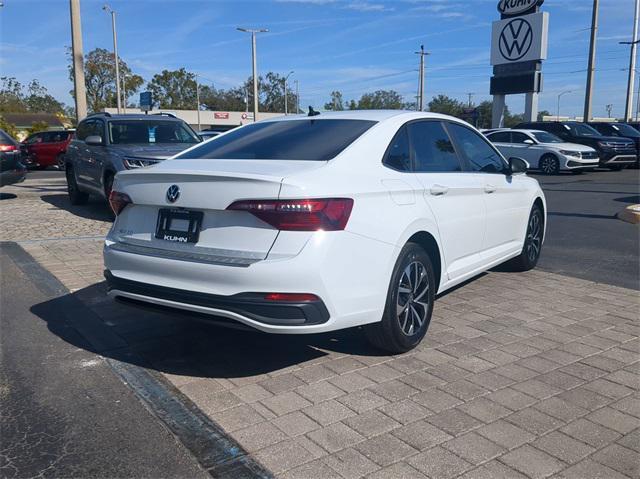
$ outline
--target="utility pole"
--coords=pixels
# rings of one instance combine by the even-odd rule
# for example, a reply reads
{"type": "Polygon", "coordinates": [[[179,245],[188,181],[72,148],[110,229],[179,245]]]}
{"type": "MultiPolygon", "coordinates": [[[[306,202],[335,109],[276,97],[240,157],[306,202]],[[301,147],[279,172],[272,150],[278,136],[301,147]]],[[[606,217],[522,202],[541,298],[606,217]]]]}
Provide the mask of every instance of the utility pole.
{"type": "Polygon", "coordinates": [[[122,102],[123,109],[123,113],[127,114],[126,113],[127,103],[126,83],[126,79],[128,75],[126,73],[122,75],[122,86],[123,100],[122,98],[123,104],[122,102]]]}
{"type": "Polygon", "coordinates": [[[284,83],[284,110],[285,116],[288,115],[287,93],[287,81],[290,76],[294,73],[294,71],[290,71],[284,78],[283,85],[284,83]]]}
{"type": "Polygon", "coordinates": [[[200,108],[200,94],[198,78],[198,74],[195,74],[196,94],[196,100],[197,120],[198,132],[202,131],[201,130],[200,108]]]}
{"type": "MultiPolygon", "coordinates": [[[[300,99],[299,92],[299,83],[297,79],[295,80],[296,92],[296,114],[299,114],[300,110],[299,107],[299,97],[300,99]]],[[[640,100],[640,95],[639,97],[639,102],[640,100]]]]}
{"type": "Polygon", "coordinates": [[[593,0],[592,21],[590,39],[589,59],[587,72],[587,76],[583,122],[588,122],[592,117],[592,104],[593,84],[595,67],[596,47],[596,41],[598,25],[599,0],[593,0]]]}
{"type": "Polygon", "coordinates": [[[471,92],[468,92],[470,93],[467,93],[468,97],[468,107],[471,108],[472,106],[472,98],[475,93],[471,92]]]}
{"type": "Polygon", "coordinates": [[[621,44],[628,44],[631,46],[630,51],[630,56],[628,78],[627,95],[625,107],[625,114],[624,121],[630,121],[633,116],[633,91],[635,84],[635,79],[636,47],[640,40],[638,37],[638,26],[640,6],[640,0],[635,0],[635,8],[632,42],[618,42],[621,44]]]}
{"type": "Polygon", "coordinates": [[[419,77],[418,100],[418,111],[424,111],[424,106],[425,74],[425,57],[431,53],[424,51],[424,45],[421,45],[419,52],[414,52],[415,54],[420,55],[419,72],[419,77]]]}
{"type": "Polygon", "coordinates": [[[573,91],[564,91],[560,93],[559,93],[557,97],[557,116],[556,120],[559,121],[560,119],[560,98],[565,94],[571,93],[573,91]]]}
{"type": "Polygon", "coordinates": [[[253,108],[254,122],[258,121],[257,120],[259,103],[258,90],[257,61],[256,46],[256,33],[261,33],[268,32],[268,29],[252,29],[242,28],[238,27],[237,30],[244,32],[251,33],[252,39],[252,48],[253,88],[253,96],[254,104],[253,108]]]}
{"type": "Polygon", "coordinates": [[[77,122],[80,122],[87,114],[87,106],[83,56],[83,48],[81,28],[80,0],[70,0],[71,31],[72,37],[72,52],[74,80],[74,91],[76,115],[77,122]]]}
{"type": "Polygon", "coordinates": [[[607,112],[608,118],[611,118],[611,116],[613,105],[611,104],[607,104],[605,107],[605,108],[607,112]]]}
{"type": "Polygon", "coordinates": [[[117,47],[116,17],[116,12],[109,7],[108,3],[103,6],[104,11],[111,14],[112,26],[113,41],[114,49],[114,57],[116,82],[117,113],[120,114],[121,112],[121,97],[120,86],[119,63],[119,59],[117,47]]]}

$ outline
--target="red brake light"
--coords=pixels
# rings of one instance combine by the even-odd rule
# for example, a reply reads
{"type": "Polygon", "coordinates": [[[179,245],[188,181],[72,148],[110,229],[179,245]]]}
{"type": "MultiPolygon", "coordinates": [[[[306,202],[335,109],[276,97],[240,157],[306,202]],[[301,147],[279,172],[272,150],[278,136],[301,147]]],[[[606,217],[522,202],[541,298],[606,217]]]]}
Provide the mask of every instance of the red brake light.
{"type": "Polygon", "coordinates": [[[3,152],[14,151],[18,149],[15,145],[9,144],[0,144],[0,152],[3,152]]]}
{"type": "Polygon", "coordinates": [[[250,213],[279,230],[300,231],[333,231],[344,230],[348,221],[353,205],[353,199],[345,198],[331,198],[325,199],[279,200],[249,200],[233,202],[226,210],[237,210],[246,211],[250,213]]]}
{"type": "Polygon", "coordinates": [[[296,302],[305,302],[318,301],[319,299],[316,295],[312,294],[304,293],[269,293],[264,296],[265,300],[273,301],[296,302]]]}
{"type": "Polygon", "coordinates": [[[132,204],[132,200],[127,194],[115,191],[111,191],[109,198],[109,204],[115,215],[119,215],[120,213],[127,205],[132,204]]]}

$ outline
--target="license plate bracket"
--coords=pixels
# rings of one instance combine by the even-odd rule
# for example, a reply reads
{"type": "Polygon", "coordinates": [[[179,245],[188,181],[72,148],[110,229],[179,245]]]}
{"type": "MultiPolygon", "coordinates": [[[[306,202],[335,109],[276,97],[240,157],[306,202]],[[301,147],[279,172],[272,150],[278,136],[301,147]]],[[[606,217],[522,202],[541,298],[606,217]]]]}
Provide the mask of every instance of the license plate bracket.
{"type": "Polygon", "coordinates": [[[183,243],[196,243],[198,242],[203,216],[203,212],[178,209],[164,208],[159,210],[155,236],[155,238],[167,241],[183,243]]]}

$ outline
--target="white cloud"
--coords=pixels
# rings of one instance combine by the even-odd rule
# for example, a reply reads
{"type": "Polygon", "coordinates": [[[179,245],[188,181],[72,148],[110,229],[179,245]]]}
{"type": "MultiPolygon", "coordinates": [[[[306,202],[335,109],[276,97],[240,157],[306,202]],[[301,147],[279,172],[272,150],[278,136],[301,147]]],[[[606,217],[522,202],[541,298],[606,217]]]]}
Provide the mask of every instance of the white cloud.
{"type": "Polygon", "coordinates": [[[354,1],[345,5],[343,8],[363,12],[375,12],[390,11],[394,9],[392,8],[380,3],[372,3],[365,1],[354,1]]]}

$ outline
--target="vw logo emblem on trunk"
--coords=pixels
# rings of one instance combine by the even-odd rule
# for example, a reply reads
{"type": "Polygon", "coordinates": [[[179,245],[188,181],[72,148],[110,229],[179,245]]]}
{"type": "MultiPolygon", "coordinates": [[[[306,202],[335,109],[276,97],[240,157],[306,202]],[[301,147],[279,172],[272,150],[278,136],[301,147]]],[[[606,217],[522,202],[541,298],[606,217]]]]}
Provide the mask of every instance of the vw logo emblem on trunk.
{"type": "Polygon", "coordinates": [[[166,197],[168,202],[173,203],[177,201],[177,200],[180,196],[180,189],[177,184],[176,186],[175,184],[169,187],[166,193],[166,197]]]}
{"type": "Polygon", "coordinates": [[[533,33],[532,28],[529,22],[520,18],[517,18],[507,23],[502,30],[499,37],[499,49],[502,56],[506,59],[512,61],[516,61],[522,58],[528,53],[533,41],[533,33]]]}

